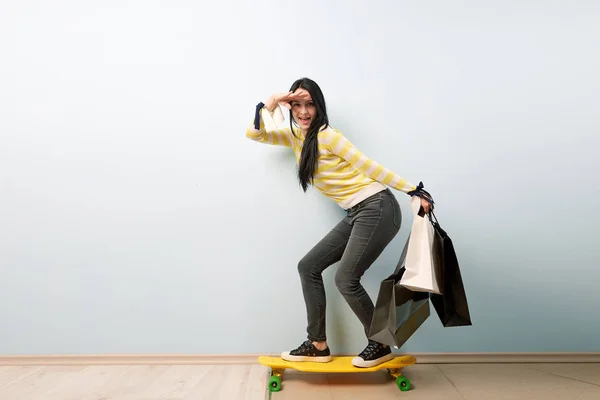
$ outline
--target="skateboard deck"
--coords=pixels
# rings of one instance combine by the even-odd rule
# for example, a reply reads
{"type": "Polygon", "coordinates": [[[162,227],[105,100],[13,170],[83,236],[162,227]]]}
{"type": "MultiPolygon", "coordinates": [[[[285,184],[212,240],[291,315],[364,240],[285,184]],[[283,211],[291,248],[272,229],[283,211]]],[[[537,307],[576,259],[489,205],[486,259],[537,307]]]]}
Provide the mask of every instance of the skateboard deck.
{"type": "Polygon", "coordinates": [[[413,356],[397,356],[390,360],[376,366],[363,368],[353,366],[352,361],[353,357],[346,356],[332,357],[331,361],[326,363],[314,362],[291,362],[284,360],[280,357],[259,356],[257,362],[271,368],[271,377],[269,381],[269,390],[273,392],[281,390],[281,379],[285,369],[292,369],[303,372],[330,373],[347,373],[372,372],[387,369],[390,375],[394,377],[400,390],[405,391],[410,389],[410,381],[402,375],[402,368],[415,364],[417,359],[413,356]]]}

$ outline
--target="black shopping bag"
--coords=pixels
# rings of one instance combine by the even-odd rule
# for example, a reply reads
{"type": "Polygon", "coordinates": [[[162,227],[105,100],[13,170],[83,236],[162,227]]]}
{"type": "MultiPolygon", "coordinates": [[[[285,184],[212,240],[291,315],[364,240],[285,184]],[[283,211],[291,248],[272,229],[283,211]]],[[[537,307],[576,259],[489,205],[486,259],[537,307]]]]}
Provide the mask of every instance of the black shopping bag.
{"type": "Polygon", "coordinates": [[[393,274],[381,283],[369,332],[369,339],[397,348],[402,347],[430,315],[429,294],[425,292],[415,292],[398,284],[405,270],[404,265],[408,244],[408,240],[396,269],[393,274]]]}
{"type": "Polygon", "coordinates": [[[448,235],[441,227],[433,212],[430,212],[430,218],[434,228],[435,233],[434,240],[434,259],[441,263],[442,277],[442,295],[431,293],[430,296],[431,302],[435,309],[444,327],[468,326],[472,325],[468,304],[457,257],[451,239],[448,235]]]}

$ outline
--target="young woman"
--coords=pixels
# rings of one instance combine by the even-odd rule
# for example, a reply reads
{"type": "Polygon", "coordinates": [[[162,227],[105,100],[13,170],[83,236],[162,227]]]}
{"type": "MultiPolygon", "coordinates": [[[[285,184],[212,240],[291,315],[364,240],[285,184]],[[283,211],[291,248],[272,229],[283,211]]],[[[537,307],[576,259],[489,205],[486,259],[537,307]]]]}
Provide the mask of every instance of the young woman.
{"type": "MultiPolygon", "coordinates": [[[[396,199],[387,186],[411,195],[420,195],[423,209],[428,213],[430,204],[418,187],[367,157],[337,130],[329,125],[324,96],[319,86],[313,80],[302,78],[293,83],[288,93],[273,94],[266,102],[257,104],[254,123],[246,129],[246,137],[258,142],[292,147],[299,165],[298,176],[301,187],[305,192],[311,184],[346,211],[347,215],[299,261],[298,267],[307,313],[307,340],[294,350],[282,353],[282,358],[289,361],[327,362],[331,360],[330,351],[326,341],[326,300],[322,272],[331,265],[339,261],[339,268],[335,277],[335,284],[362,324],[367,336],[374,310],[374,304],[360,282],[362,275],[375,261],[398,232],[401,224],[401,212],[396,199]],[[265,130],[264,108],[278,125],[283,119],[279,104],[290,110],[290,128],[265,130]]],[[[352,361],[356,367],[370,367],[393,358],[389,346],[370,340],[365,349],[352,361]]]]}

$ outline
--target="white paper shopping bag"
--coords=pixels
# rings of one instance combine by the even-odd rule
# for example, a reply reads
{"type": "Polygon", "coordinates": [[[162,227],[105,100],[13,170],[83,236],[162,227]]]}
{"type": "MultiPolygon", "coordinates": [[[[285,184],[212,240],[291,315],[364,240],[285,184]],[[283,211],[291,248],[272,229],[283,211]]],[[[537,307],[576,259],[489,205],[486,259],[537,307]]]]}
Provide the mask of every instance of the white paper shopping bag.
{"type": "Polygon", "coordinates": [[[399,283],[410,290],[422,292],[429,292],[437,294],[442,294],[440,288],[441,287],[439,278],[441,273],[440,266],[436,264],[437,259],[434,259],[434,253],[433,249],[435,232],[432,223],[427,215],[420,216],[419,214],[421,199],[417,196],[413,196],[410,202],[414,217],[409,239],[408,247],[405,264],[405,272],[399,283]]]}

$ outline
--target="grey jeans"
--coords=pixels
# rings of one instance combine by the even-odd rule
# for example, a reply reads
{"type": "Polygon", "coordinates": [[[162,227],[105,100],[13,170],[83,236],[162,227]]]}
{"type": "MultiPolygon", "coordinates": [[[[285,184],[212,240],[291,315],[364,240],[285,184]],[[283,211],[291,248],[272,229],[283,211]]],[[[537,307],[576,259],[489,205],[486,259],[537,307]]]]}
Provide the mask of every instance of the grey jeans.
{"type": "Polygon", "coordinates": [[[307,313],[308,327],[308,339],[312,341],[326,341],[326,300],[322,274],[326,268],[339,261],[339,267],[335,276],[335,283],[350,307],[361,322],[367,336],[374,310],[374,304],[362,285],[359,281],[365,272],[375,261],[398,232],[401,224],[401,211],[398,203],[391,190],[387,189],[371,196],[347,211],[347,215],[303,257],[298,266],[307,313]]]}

